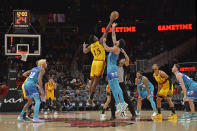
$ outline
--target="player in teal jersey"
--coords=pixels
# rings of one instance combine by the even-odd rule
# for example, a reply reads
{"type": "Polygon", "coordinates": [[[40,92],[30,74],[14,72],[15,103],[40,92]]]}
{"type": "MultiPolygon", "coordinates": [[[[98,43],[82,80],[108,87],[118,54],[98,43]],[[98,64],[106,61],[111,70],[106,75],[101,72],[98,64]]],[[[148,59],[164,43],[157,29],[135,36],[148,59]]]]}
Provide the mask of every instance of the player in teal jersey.
{"type": "Polygon", "coordinates": [[[197,115],[195,113],[195,107],[193,101],[195,99],[197,99],[197,82],[196,82],[190,78],[186,75],[180,72],[179,71],[180,66],[178,64],[174,64],[173,69],[172,67],[172,72],[175,74],[176,78],[179,82],[184,94],[184,96],[183,100],[186,108],[186,112],[185,113],[179,120],[195,120],[197,119],[197,115]],[[191,114],[188,113],[191,108],[191,114]]]}
{"type": "Polygon", "coordinates": [[[125,44],[125,41],[122,39],[121,39],[117,41],[116,42],[115,28],[117,24],[115,23],[113,23],[112,26],[112,38],[114,46],[112,47],[108,47],[105,42],[106,42],[106,39],[104,39],[103,45],[106,51],[110,53],[109,54],[107,58],[107,76],[109,85],[113,95],[115,99],[116,104],[116,113],[120,112],[124,112],[124,110],[126,110],[128,104],[124,101],[122,90],[120,87],[118,79],[118,71],[117,62],[119,55],[121,51],[121,48],[123,48],[125,44]],[[120,102],[119,100],[120,97],[120,102]]]}
{"type": "MultiPolygon", "coordinates": [[[[31,70],[30,70],[25,73],[29,74],[29,75],[24,85],[26,97],[29,98],[33,98],[35,102],[35,107],[34,111],[33,122],[38,123],[44,122],[44,121],[39,119],[38,117],[40,105],[40,98],[39,91],[40,93],[42,98],[44,98],[44,92],[42,87],[43,87],[42,79],[44,74],[45,74],[45,69],[47,68],[47,64],[45,59],[42,59],[37,62],[37,67],[35,67],[31,70]]],[[[22,118],[25,112],[25,111],[24,107],[22,111],[20,114],[20,116],[18,116],[17,120],[22,120],[22,118]]]]}
{"type": "Polygon", "coordinates": [[[142,100],[146,98],[150,101],[153,111],[153,112],[152,116],[156,116],[157,115],[156,106],[156,105],[153,99],[154,93],[154,88],[153,84],[149,81],[147,77],[143,76],[141,71],[138,71],[136,75],[138,77],[135,79],[135,83],[137,86],[138,95],[137,110],[136,114],[137,114],[139,117],[141,108],[142,102],[142,100]]]}

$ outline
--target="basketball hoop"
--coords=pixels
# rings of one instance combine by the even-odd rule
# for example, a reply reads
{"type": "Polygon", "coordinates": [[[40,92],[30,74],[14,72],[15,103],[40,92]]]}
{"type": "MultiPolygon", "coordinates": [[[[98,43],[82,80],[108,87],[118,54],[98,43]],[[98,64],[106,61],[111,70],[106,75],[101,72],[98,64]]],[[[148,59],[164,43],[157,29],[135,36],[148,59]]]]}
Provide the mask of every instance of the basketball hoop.
{"type": "Polygon", "coordinates": [[[23,61],[26,61],[27,59],[27,57],[29,53],[26,51],[22,51],[18,50],[17,52],[21,57],[22,62],[23,61]]]}

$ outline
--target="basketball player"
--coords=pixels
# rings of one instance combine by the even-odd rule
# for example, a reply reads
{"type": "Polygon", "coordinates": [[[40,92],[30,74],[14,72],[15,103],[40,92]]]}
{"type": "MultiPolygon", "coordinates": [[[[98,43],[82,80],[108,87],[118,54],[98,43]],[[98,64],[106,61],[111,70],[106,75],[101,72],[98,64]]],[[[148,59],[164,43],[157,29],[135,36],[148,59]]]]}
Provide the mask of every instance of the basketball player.
{"type": "Polygon", "coordinates": [[[109,85],[109,83],[106,87],[106,89],[107,99],[105,103],[101,114],[100,113],[100,118],[101,120],[105,120],[106,118],[105,111],[107,108],[111,100],[111,91],[109,85]]]}
{"type": "Polygon", "coordinates": [[[100,78],[104,72],[105,66],[105,49],[103,47],[103,39],[106,39],[107,37],[108,32],[113,22],[116,18],[114,17],[110,17],[110,20],[102,37],[99,39],[94,35],[90,35],[89,40],[90,44],[91,45],[87,46],[84,41],[83,48],[83,53],[85,53],[85,54],[91,51],[92,54],[94,58],[92,63],[90,75],[91,80],[90,91],[91,92],[90,97],[88,101],[88,102],[91,106],[95,105],[93,103],[93,99],[96,89],[97,86],[99,82],[100,78]]]}
{"type": "Polygon", "coordinates": [[[178,64],[174,64],[173,69],[172,67],[172,72],[175,74],[176,78],[179,82],[184,94],[183,102],[184,100],[185,104],[184,102],[186,108],[186,112],[185,113],[179,120],[197,120],[197,115],[195,113],[195,107],[193,101],[195,99],[197,99],[197,82],[194,81],[186,75],[182,73],[179,72],[179,70],[180,66],[178,64]],[[191,114],[189,114],[190,108],[191,110],[191,114]]]}
{"type": "Polygon", "coordinates": [[[141,106],[142,104],[142,100],[146,98],[150,101],[152,109],[153,109],[153,113],[152,116],[156,116],[157,115],[156,106],[156,105],[153,99],[154,93],[154,88],[153,84],[149,81],[147,77],[143,76],[141,71],[138,71],[136,75],[138,77],[135,79],[135,83],[137,86],[138,97],[137,106],[137,115],[140,115],[141,106]]]}
{"type": "Polygon", "coordinates": [[[117,61],[122,48],[125,46],[125,41],[122,39],[121,39],[117,41],[116,42],[115,28],[117,25],[118,24],[114,23],[112,25],[112,39],[114,46],[112,47],[108,47],[105,42],[106,42],[106,39],[103,39],[104,42],[103,45],[106,51],[110,53],[109,54],[107,60],[107,76],[109,85],[113,95],[115,99],[116,105],[116,113],[123,112],[125,111],[128,105],[124,100],[123,95],[122,89],[120,87],[118,79],[118,72],[117,61]],[[120,102],[119,100],[120,97],[120,102]]]}
{"type": "MultiPolygon", "coordinates": [[[[54,96],[54,93],[56,88],[56,84],[52,78],[51,77],[47,83],[45,83],[45,94],[46,102],[45,109],[47,109],[51,100],[52,102],[53,100],[54,106],[56,102],[55,103],[56,99],[54,96]]],[[[54,113],[55,114],[57,114],[56,110],[54,113]]],[[[47,114],[47,112],[44,113],[47,114]]]]}
{"type": "Polygon", "coordinates": [[[152,68],[154,72],[153,76],[157,82],[158,84],[158,89],[156,102],[157,104],[158,114],[152,118],[154,119],[152,120],[162,120],[161,107],[161,102],[163,98],[164,100],[167,96],[167,100],[169,104],[169,108],[170,107],[172,112],[171,116],[168,117],[169,120],[172,120],[177,119],[177,114],[176,116],[174,105],[172,101],[173,91],[173,85],[170,78],[169,77],[164,71],[160,70],[159,71],[159,66],[157,64],[153,64],[152,68]]]}
{"type": "MultiPolygon", "coordinates": [[[[42,99],[44,96],[44,92],[42,87],[43,85],[42,80],[44,73],[45,75],[45,70],[47,67],[46,59],[42,59],[37,62],[37,67],[34,67],[33,69],[26,72],[27,73],[31,72],[27,79],[27,80],[24,85],[26,97],[29,98],[33,98],[35,102],[35,107],[34,111],[33,122],[37,123],[41,123],[45,121],[39,119],[38,117],[40,105],[40,100],[39,91],[41,94],[42,99]]],[[[23,109],[19,117],[18,116],[18,120],[21,120],[23,115],[24,115],[25,111],[25,109],[23,109]]]]}
{"type": "MultiPolygon", "coordinates": [[[[130,112],[132,115],[131,120],[135,120],[136,116],[135,110],[130,99],[129,98],[127,91],[127,90],[124,80],[124,70],[123,66],[129,66],[129,58],[125,51],[122,48],[122,53],[123,53],[125,58],[121,58],[119,61],[118,71],[119,79],[119,83],[120,87],[122,90],[124,99],[127,104],[128,102],[128,107],[130,112]]],[[[113,96],[111,99],[111,120],[112,120],[116,119],[115,114],[115,109],[116,111],[115,105],[115,101],[113,96]]],[[[123,113],[125,114],[122,113],[121,115],[123,115],[123,116],[127,114],[123,113]]]]}

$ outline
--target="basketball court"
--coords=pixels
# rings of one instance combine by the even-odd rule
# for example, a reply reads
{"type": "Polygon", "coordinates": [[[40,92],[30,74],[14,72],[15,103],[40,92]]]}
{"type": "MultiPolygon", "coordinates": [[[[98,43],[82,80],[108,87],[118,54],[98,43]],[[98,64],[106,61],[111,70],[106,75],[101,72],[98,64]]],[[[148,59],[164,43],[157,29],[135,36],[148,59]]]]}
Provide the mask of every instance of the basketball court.
{"type": "MultiPolygon", "coordinates": [[[[21,122],[16,121],[18,113],[1,113],[0,116],[0,126],[2,131],[44,131],[42,130],[51,131],[57,130],[60,131],[66,131],[64,130],[71,131],[69,130],[86,131],[92,130],[97,131],[101,130],[110,131],[114,131],[133,130],[140,131],[144,130],[151,131],[167,131],[165,130],[172,131],[186,131],[184,130],[192,131],[196,131],[197,127],[197,121],[187,121],[183,122],[177,121],[169,121],[166,119],[170,112],[164,111],[163,113],[164,119],[161,121],[152,121],[151,118],[152,111],[142,111],[141,115],[141,119],[139,116],[135,121],[132,121],[128,119],[120,119],[119,116],[116,120],[110,121],[110,111],[106,112],[107,116],[107,120],[105,121],[100,121],[99,118],[100,111],[72,111],[74,112],[69,112],[59,113],[58,115],[54,115],[53,113],[47,115],[41,114],[40,117],[46,121],[43,123],[21,122]]],[[[176,115],[181,116],[183,112],[178,111],[176,115]]],[[[129,116],[129,112],[127,112],[128,114],[129,116]]]]}

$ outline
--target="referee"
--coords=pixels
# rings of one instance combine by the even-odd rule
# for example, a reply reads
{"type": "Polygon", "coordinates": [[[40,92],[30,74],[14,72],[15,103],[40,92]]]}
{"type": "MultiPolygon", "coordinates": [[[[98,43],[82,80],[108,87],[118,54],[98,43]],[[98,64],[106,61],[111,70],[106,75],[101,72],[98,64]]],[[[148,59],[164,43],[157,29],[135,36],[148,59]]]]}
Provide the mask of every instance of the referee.
{"type": "MultiPolygon", "coordinates": [[[[124,69],[123,67],[124,65],[127,66],[129,65],[129,58],[125,51],[122,48],[122,52],[124,55],[126,57],[119,60],[118,70],[119,80],[119,84],[122,90],[125,102],[129,105],[128,106],[129,110],[132,115],[131,120],[134,120],[136,118],[136,114],[134,108],[130,99],[129,98],[127,91],[126,86],[124,82],[124,69]]],[[[115,113],[116,109],[115,104],[115,100],[112,94],[111,96],[111,105],[110,103],[111,111],[111,119],[109,120],[113,120],[116,119],[115,113]]]]}

